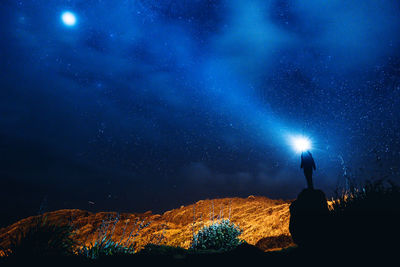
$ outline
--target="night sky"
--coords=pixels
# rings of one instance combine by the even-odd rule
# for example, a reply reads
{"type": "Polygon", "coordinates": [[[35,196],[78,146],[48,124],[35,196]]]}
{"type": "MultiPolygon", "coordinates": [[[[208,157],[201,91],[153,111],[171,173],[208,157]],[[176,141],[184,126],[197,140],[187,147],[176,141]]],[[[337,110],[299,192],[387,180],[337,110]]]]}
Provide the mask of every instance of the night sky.
{"type": "Polygon", "coordinates": [[[139,212],[146,211],[161,212],[207,198],[259,195],[287,199],[293,198],[307,185],[300,167],[300,155],[293,150],[289,140],[292,135],[304,135],[312,141],[312,152],[316,162],[315,185],[331,195],[337,185],[343,184],[344,171],[358,179],[388,176],[395,180],[399,178],[400,147],[400,3],[396,1],[360,0],[356,1],[320,0],[295,1],[291,0],[226,1],[112,0],[31,1],[1,0],[0,5],[0,193],[2,225],[42,211],[66,208],[139,212]],[[64,22],[62,16],[66,10],[72,13],[64,22]]]}

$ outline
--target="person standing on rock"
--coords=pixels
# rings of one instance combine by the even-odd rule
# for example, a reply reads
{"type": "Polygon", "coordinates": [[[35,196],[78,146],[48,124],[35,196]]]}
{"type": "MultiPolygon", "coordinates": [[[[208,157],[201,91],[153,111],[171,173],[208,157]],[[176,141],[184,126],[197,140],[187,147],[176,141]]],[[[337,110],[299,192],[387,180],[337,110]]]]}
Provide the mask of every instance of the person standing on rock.
{"type": "Polygon", "coordinates": [[[301,164],[300,168],[302,168],[304,172],[305,177],[307,181],[307,184],[309,189],[313,189],[313,185],[312,178],[313,170],[316,170],[316,166],[314,160],[310,151],[305,151],[307,152],[302,152],[301,157],[301,164]]]}

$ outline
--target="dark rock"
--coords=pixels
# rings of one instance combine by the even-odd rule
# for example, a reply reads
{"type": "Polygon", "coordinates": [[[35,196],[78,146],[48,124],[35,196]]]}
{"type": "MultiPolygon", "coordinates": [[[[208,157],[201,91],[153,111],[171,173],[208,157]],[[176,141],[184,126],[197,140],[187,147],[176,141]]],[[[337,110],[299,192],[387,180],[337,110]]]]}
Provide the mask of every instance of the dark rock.
{"type": "Polygon", "coordinates": [[[295,243],[300,247],[312,247],[317,248],[321,246],[326,238],[327,232],[329,231],[328,222],[329,210],[327,204],[326,197],[323,191],[312,189],[304,189],[298,196],[296,200],[290,205],[290,215],[289,230],[295,243]]]}
{"type": "Polygon", "coordinates": [[[264,251],[275,249],[279,249],[286,248],[292,246],[294,246],[293,240],[291,236],[282,234],[283,235],[265,237],[261,239],[256,243],[256,247],[257,247],[264,251]]]}

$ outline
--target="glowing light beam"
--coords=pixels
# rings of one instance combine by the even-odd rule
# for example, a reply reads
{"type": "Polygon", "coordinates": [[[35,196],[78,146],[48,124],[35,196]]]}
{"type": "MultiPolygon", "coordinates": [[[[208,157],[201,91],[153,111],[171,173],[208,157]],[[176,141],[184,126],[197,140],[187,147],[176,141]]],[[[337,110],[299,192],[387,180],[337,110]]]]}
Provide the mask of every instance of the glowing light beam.
{"type": "Polygon", "coordinates": [[[75,14],[69,11],[62,12],[61,19],[64,24],[65,25],[71,27],[75,25],[77,20],[75,14]]]}
{"type": "Polygon", "coordinates": [[[289,139],[291,139],[291,144],[296,152],[299,153],[304,152],[311,149],[311,142],[307,137],[301,136],[293,136],[289,139]]]}

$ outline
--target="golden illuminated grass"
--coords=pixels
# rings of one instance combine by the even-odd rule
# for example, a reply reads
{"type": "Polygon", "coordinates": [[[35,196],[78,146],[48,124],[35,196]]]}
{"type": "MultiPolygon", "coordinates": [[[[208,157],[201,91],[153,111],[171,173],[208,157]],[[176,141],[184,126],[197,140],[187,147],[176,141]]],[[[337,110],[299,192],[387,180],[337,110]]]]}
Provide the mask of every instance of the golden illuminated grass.
{"type": "MultiPolygon", "coordinates": [[[[129,243],[134,243],[136,248],[140,249],[148,243],[157,243],[186,248],[190,247],[193,234],[202,227],[223,218],[229,219],[243,230],[240,238],[254,245],[262,238],[284,235],[290,236],[289,229],[289,208],[290,202],[281,200],[272,200],[265,197],[255,196],[250,196],[246,198],[225,198],[209,200],[201,200],[193,204],[168,211],[162,214],[153,214],[149,212],[138,214],[123,213],[119,215],[119,221],[114,221],[118,214],[114,212],[106,212],[92,213],[80,210],[60,210],[43,214],[50,223],[65,224],[71,222],[75,229],[75,237],[78,241],[88,244],[93,243],[98,237],[101,228],[108,225],[108,233],[113,231],[112,240],[126,242],[130,234],[136,234],[139,222],[151,222],[149,226],[141,230],[135,239],[131,239],[129,243]]],[[[36,217],[29,217],[0,230],[1,245],[7,247],[9,243],[9,236],[14,235],[17,229],[25,229],[34,222],[36,217]]]]}

